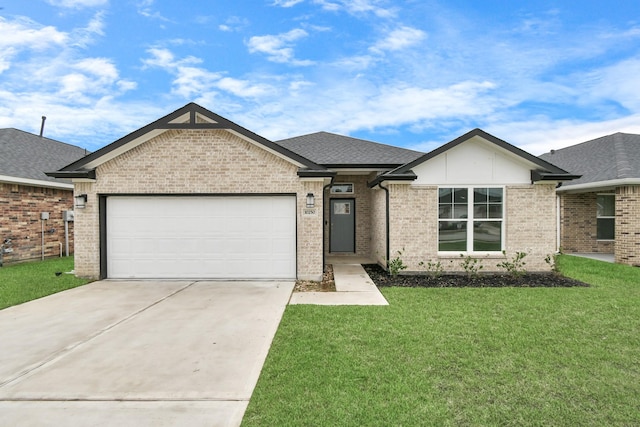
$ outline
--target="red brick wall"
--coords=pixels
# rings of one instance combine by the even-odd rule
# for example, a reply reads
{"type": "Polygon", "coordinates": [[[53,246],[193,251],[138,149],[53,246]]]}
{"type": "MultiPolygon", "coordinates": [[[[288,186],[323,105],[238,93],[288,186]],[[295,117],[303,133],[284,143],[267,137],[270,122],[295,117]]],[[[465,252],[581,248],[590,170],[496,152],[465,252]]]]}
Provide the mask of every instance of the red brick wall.
{"type": "Polygon", "coordinates": [[[562,194],[561,199],[561,247],[564,252],[571,253],[614,253],[614,241],[597,241],[597,193],[582,193],[580,194],[562,194]]]}
{"type": "MultiPolygon", "coordinates": [[[[60,243],[62,244],[63,256],[65,252],[65,239],[63,215],[63,211],[73,209],[73,192],[69,190],[56,189],[0,183],[0,245],[5,239],[10,238],[13,252],[4,254],[4,264],[30,260],[40,259],[42,254],[41,212],[49,212],[49,220],[45,221],[44,226],[45,257],[54,257],[60,255],[60,243]]],[[[69,246],[70,254],[73,253],[73,222],[69,222],[69,246]]]]}

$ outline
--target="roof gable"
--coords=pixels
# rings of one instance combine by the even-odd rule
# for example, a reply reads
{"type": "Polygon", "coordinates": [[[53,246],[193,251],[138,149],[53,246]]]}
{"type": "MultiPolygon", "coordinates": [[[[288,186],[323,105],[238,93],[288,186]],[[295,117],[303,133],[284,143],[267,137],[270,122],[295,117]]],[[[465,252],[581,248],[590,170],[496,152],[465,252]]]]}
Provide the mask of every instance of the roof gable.
{"type": "Polygon", "coordinates": [[[88,152],[83,148],[12,128],[0,129],[0,176],[2,180],[19,183],[23,182],[30,185],[34,185],[58,187],[63,186],[67,188],[70,184],[63,184],[51,177],[47,176],[45,172],[58,169],[85,156],[88,152]]]}
{"type": "Polygon", "coordinates": [[[480,129],[477,128],[469,132],[408,163],[377,177],[369,186],[374,186],[383,181],[400,180],[411,181],[415,180],[418,176],[414,173],[413,169],[426,162],[454,149],[464,143],[479,138],[486,143],[497,148],[506,155],[516,159],[530,166],[531,174],[531,181],[548,180],[569,180],[575,178],[575,176],[560,168],[523,150],[480,129]]]}
{"type": "Polygon", "coordinates": [[[300,168],[302,173],[313,172],[320,174],[327,169],[305,158],[218,115],[194,103],[189,103],[183,107],[127,135],[83,158],[62,168],[58,171],[50,173],[50,176],[61,177],[80,177],[85,173],[89,178],[90,172],[94,171],[96,167],[108,161],[169,130],[198,129],[218,129],[228,131],[235,135],[295,164],[300,168]]]}
{"type": "Polygon", "coordinates": [[[416,151],[351,137],[325,132],[319,132],[277,141],[277,143],[313,161],[326,167],[335,168],[345,167],[350,168],[358,167],[383,168],[394,168],[420,157],[423,153],[416,151]]]}

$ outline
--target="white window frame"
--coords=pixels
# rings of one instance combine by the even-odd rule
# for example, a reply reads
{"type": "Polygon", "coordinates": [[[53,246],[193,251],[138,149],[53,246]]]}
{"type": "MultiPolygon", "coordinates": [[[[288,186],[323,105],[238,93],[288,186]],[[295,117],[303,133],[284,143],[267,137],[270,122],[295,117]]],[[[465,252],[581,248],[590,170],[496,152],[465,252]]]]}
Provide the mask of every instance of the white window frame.
{"type": "Polygon", "coordinates": [[[608,242],[615,241],[615,193],[597,193],[596,196],[596,206],[597,204],[597,197],[600,196],[608,196],[613,197],[614,203],[614,215],[612,216],[600,216],[597,211],[597,208],[596,211],[596,239],[597,241],[608,242]],[[614,223],[614,237],[611,239],[601,239],[597,237],[598,235],[598,227],[597,223],[598,219],[613,219],[614,223]]]}
{"type": "Polygon", "coordinates": [[[437,203],[439,207],[439,190],[445,188],[458,189],[462,188],[467,189],[468,200],[467,201],[467,218],[440,219],[438,213],[438,233],[436,242],[439,247],[439,240],[440,230],[439,223],[442,221],[466,221],[467,225],[467,251],[438,251],[438,256],[449,256],[462,254],[465,255],[475,255],[484,254],[493,255],[502,254],[502,251],[505,250],[505,233],[507,217],[506,216],[507,209],[506,202],[506,186],[502,185],[493,185],[489,184],[485,185],[480,184],[478,185],[442,185],[438,187],[438,199],[437,203]],[[476,220],[474,216],[474,188],[498,188],[502,190],[502,214],[501,218],[478,218],[477,221],[489,221],[496,222],[501,221],[501,240],[500,244],[501,248],[499,251],[473,251],[473,224],[476,220]]]}
{"type": "Polygon", "coordinates": [[[335,183],[331,185],[330,192],[332,194],[354,194],[355,190],[355,187],[353,183],[345,182],[338,182],[340,183],[335,183]],[[351,186],[351,190],[349,191],[335,191],[334,188],[339,186],[351,186]]]}

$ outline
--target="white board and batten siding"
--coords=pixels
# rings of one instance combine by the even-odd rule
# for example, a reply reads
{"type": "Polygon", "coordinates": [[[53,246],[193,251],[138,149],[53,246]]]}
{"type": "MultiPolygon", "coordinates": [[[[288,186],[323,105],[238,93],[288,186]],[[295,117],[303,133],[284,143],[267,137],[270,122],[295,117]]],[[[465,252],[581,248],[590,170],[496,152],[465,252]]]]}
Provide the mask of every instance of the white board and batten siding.
{"type": "Polygon", "coordinates": [[[531,171],[533,164],[479,137],[476,136],[432,158],[413,168],[417,178],[412,185],[467,185],[471,184],[494,185],[531,184],[531,171]]]}
{"type": "Polygon", "coordinates": [[[148,196],[113,196],[107,198],[106,230],[107,240],[107,277],[122,279],[133,278],[140,279],[296,279],[296,196],[220,196],[202,197],[148,196]]]}

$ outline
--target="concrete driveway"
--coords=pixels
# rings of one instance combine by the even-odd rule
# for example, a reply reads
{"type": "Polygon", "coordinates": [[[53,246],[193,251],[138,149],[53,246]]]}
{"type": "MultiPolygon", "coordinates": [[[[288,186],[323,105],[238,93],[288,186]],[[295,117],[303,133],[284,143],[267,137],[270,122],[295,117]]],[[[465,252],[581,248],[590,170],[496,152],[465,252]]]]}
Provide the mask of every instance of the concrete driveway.
{"type": "Polygon", "coordinates": [[[0,311],[0,411],[3,425],[37,426],[52,425],[70,426],[103,425],[134,426],[239,426],[272,340],[292,291],[294,282],[116,281],[101,281],[0,311]]]}

